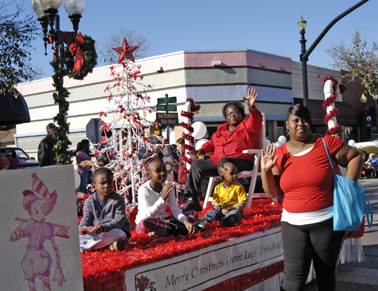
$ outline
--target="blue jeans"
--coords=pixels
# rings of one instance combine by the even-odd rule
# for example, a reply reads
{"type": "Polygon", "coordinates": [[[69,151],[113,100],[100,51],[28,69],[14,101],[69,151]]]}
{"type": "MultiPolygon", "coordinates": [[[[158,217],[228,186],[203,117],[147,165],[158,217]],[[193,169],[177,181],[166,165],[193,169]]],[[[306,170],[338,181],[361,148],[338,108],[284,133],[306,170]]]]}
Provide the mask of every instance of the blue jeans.
{"type": "Polygon", "coordinates": [[[217,221],[223,218],[227,217],[231,215],[237,215],[238,217],[238,222],[243,216],[243,211],[236,209],[230,211],[225,215],[223,215],[221,210],[219,209],[215,209],[210,211],[206,214],[206,218],[210,221],[217,221]]]}
{"type": "Polygon", "coordinates": [[[91,183],[90,179],[92,174],[90,171],[88,172],[79,172],[80,177],[80,181],[79,192],[86,193],[87,191],[86,192],[87,185],[91,183]]]}

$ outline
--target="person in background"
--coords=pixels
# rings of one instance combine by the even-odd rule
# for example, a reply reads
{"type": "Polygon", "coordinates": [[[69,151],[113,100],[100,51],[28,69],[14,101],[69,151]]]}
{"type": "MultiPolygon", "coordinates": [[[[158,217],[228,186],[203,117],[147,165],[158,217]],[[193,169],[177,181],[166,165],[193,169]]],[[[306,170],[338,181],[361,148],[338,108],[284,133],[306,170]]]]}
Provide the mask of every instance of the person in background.
{"type": "Polygon", "coordinates": [[[363,167],[363,171],[365,171],[365,178],[368,177],[377,177],[377,166],[373,164],[374,163],[376,164],[377,161],[374,159],[376,159],[376,155],[375,153],[371,153],[369,156],[369,158],[364,162],[363,167]]]}
{"type": "Polygon", "coordinates": [[[0,149],[0,170],[6,170],[8,168],[9,164],[8,158],[6,156],[6,152],[3,148],[1,151],[0,149]]]}
{"type": "Polygon", "coordinates": [[[17,156],[17,153],[14,151],[12,151],[12,159],[10,160],[8,169],[19,169],[20,165],[20,161],[17,156]]]}
{"type": "Polygon", "coordinates": [[[82,163],[85,161],[91,161],[90,153],[89,149],[90,145],[89,140],[85,139],[84,139],[78,143],[75,156],[76,156],[76,160],[78,168],[78,172],[80,176],[80,181],[79,192],[86,193],[87,191],[87,185],[91,183],[91,179],[92,175],[91,166],[86,163],[82,163]]]}
{"type": "Polygon", "coordinates": [[[54,135],[56,132],[56,127],[54,123],[49,123],[46,127],[47,135],[41,141],[38,148],[38,160],[41,168],[42,167],[47,166],[54,165],[56,164],[55,155],[55,153],[53,149],[56,144],[56,140],[54,139],[54,135]]]}
{"type": "Polygon", "coordinates": [[[183,138],[179,138],[176,142],[177,142],[177,148],[178,152],[180,155],[178,160],[178,164],[173,161],[173,169],[177,176],[177,181],[179,185],[178,194],[178,201],[182,201],[184,197],[184,192],[185,186],[187,179],[186,164],[184,160],[185,150],[184,146],[182,145],[186,142],[183,138]]]}
{"type": "Polygon", "coordinates": [[[259,144],[259,136],[262,125],[262,115],[255,105],[258,94],[254,88],[249,88],[247,98],[243,97],[244,102],[248,107],[250,114],[250,118],[245,118],[244,106],[239,102],[231,102],[224,105],[222,112],[227,122],[219,126],[217,130],[211,137],[210,141],[206,142],[199,150],[189,152],[195,155],[201,155],[207,153],[213,153],[209,159],[199,159],[192,162],[185,188],[185,194],[187,201],[182,210],[187,210],[192,209],[197,211],[201,211],[202,207],[198,199],[201,192],[201,185],[203,177],[218,176],[217,165],[226,162],[231,162],[237,167],[239,171],[247,171],[252,170],[253,164],[253,155],[249,154],[243,154],[242,150],[257,148],[259,144]]]}
{"type": "Polygon", "coordinates": [[[85,200],[83,217],[80,223],[79,229],[80,247],[81,251],[88,250],[97,250],[106,247],[113,251],[122,251],[125,247],[127,242],[131,236],[130,231],[130,224],[126,215],[125,204],[125,199],[120,195],[113,191],[113,174],[111,170],[107,168],[97,168],[93,174],[93,186],[95,193],[85,200]]]}
{"type": "MultiPolygon", "coordinates": [[[[337,290],[337,262],[346,231],[333,231],[333,182],[334,176],[322,137],[311,132],[311,116],[307,107],[298,104],[290,107],[287,115],[286,128],[290,135],[290,140],[277,149],[273,144],[268,145],[266,151],[262,150],[261,173],[264,191],[273,198],[281,197],[284,193],[281,223],[284,262],[284,278],[282,290],[294,291],[303,290],[312,260],[315,271],[318,290],[337,290]]],[[[342,140],[331,135],[325,135],[323,139],[333,160],[335,170],[338,171],[337,164],[347,168],[346,178],[357,181],[360,176],[362,167],[362,158],[360,153],[354,148],[344,144],[342,140]]]]}
{"type": "Polygon", "coordinates": [[[170,144],[170,149],[169,156],[171,159],[171,160],[173,167],[173,172],[174,180],[177,181],[178,177],[177,171],[174,170],[175,166],[179,161],[179,156],[177,152],[177,146],[176,144],[172,144],[171,146],[170,144]]]}
{"type": "Polygon", "coordinates": [[[208,212],[205,217],[199,217],[195,224],[204,231],[206,222],[219,221],[221,226],[234,226],[243,217],[243,213],[247,200],[247,195],[244,186],[237,182],[238,176],[238,170],[235,165],[229,162],[218,165],[220,175],[223,181],[215,187],[212,200],[212,203],[215,209],[208,212]]]}

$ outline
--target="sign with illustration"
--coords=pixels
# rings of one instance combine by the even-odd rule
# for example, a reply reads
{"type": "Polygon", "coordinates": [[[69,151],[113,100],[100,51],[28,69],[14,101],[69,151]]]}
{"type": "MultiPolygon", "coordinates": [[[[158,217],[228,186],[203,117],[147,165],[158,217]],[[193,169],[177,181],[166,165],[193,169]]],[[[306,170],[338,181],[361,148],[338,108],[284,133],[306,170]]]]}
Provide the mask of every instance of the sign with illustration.
{"type": "Polygon", "coordinates": [[[232,239],[226,242],[166,260],[129,270],[125,272],[127,290],[202,290],[215,285],[226,279],[247,273],[273,264],[283,260],[283,255],[281,235],[281,228],[274,228],[265,232],[253,233],[248,236],[232,239]]]}
{"type": "Polygon", "coordinates": [[[0,264],[1,282],[1,290],[41,290],[45,291],[54,290],[83,290],[83,285],[79,245],[75,195],[75,187],[73,165],[3,171],[0,172],[1,197],[3,201],[0,205],[0,218],[4,227],[1,234],[1,248],[0,252],[2,260],[0,264]]]}

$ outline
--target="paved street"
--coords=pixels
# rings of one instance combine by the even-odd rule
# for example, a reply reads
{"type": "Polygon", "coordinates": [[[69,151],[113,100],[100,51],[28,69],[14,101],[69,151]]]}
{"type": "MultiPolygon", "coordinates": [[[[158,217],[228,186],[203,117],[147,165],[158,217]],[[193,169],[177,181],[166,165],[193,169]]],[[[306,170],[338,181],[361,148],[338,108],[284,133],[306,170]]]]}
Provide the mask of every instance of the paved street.
{"type": "MultiPolygon", "coordinates": [[[[363,248],[365,253],[366,261],[361,263],[348,263],[338,266],[339,288],[340,291],[378,291],[378,179],[368,179],[359,181],[364,188],[366,195],[369,199],[374,213],[373,226],[370,230],[366,225],[365,234],[362,239],[363,248]]],[[[306,286],[306,291],[313,291],[317,290],[315,282],[314,281],[306,286]]]]}

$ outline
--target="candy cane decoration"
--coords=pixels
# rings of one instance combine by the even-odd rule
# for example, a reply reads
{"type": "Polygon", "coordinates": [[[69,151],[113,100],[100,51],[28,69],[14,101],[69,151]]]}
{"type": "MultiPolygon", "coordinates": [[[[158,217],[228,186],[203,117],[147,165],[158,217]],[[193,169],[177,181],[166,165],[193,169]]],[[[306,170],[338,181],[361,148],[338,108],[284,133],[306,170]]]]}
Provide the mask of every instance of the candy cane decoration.
{"type": "Polygon", "coordinates": [[[337,80],[332,77],[328,76],[323,79],[323,83],[324,89],[325,100],[323,103],[323,108],[326,112],[326,117],[325,115],[324,121],[328,126],[327,134],[333,135],[334,136],[338,136],[341,130],[341,126],[337,124],[337,118],[339,111],[335,106],[335,102],[339,94],[341,95],[345,91],[345,87],[341,84],[339,86],[337,80]]]}
{"type": "Polygon", "coordinates": [[[184,107],[181,112],[181,116],[183,116],[184,120],[181,124],[182,127],[184,127],[184,132],[182,135],[185,141],[185,144],[183,144],[184,150],[185,148],[185,154],[183,158],[183,159],[186,164],[185,173],[188,173],[189,171],[194,158],[194,156],[193,155],[189,155],[188,152],[194,150],[194,143],[195,141],[193,135],[192,137],[193,129],[192,124],[194,113],[198,111],[200,109],[200,105],[195,105],[195,104],[193,100],[194,99],[188,98],[186,104],[185,102],[184,107]]]}

